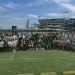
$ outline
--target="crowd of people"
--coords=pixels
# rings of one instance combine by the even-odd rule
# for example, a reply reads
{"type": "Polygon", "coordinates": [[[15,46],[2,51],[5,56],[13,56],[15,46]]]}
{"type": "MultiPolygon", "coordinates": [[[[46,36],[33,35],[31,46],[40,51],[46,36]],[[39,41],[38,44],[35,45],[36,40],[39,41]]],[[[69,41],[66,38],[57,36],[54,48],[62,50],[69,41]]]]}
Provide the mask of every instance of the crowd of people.
{"type": "Polygon", "coordinates": [[[43,49],[47,50],[54,49],[65,49],[70,50],[71,49],[75,49],[75,33],[73,32],[42,32],[38,33],[26,32],[19,32],[15,33],[9,32],[1,32],[0,37],[0,51],[5,51],[20,50],[35,50],[39,49],[37,50],[43,49]]]}

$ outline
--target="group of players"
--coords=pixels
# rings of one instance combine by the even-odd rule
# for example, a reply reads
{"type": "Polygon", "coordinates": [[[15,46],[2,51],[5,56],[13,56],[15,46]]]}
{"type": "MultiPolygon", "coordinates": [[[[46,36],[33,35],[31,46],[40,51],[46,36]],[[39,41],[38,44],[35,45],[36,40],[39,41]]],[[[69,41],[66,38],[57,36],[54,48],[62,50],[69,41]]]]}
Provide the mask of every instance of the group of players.
{"type": "Polygon", "coordinates": [[[2,32],[0,36],[0,51],[10,51],[14,49],[17,50],[35,50],[39,49],[37,50],[43,49],[47,50],[54,49],[74,49],[75,45],[75,33],[73,32],[47,32],[35,33],[27,32],[29,33],[25,32],[20,32],[16,33],[8,32],[2,32]]]}

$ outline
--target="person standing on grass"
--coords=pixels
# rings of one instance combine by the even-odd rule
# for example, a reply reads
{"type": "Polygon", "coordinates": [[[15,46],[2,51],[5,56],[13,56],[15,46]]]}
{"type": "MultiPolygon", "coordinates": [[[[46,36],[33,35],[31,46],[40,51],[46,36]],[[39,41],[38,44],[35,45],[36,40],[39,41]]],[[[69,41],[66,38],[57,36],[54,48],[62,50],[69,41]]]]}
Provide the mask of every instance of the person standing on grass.
{"type": "Polygon", "coordinates": [[[4,43],[0,38],[0,50],[3,50],[4,44],[4,43]]]}

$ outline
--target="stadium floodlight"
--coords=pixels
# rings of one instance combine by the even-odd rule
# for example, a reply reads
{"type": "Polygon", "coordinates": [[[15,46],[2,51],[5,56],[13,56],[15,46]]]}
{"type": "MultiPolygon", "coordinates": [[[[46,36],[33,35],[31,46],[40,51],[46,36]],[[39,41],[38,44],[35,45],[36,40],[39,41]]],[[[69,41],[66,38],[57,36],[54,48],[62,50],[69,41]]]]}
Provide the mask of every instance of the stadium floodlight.
{"type": "Polygon", "coordinates": [[[64,12],[64,16],[65,20],[69,20],[70,16],[69,18],[69,12],[64,12]]]}
{"type": "Polygon", "coordinates": [[[64,24],[67,25],[69,24],[69,18],[70,20],[69,13],[70,12],[64,12],[64,24]]]}
{"type": "Polygon", "coordinates": [[[38,16],[38,20],[43,19],[45,18],[41,16],[38,16]]]}

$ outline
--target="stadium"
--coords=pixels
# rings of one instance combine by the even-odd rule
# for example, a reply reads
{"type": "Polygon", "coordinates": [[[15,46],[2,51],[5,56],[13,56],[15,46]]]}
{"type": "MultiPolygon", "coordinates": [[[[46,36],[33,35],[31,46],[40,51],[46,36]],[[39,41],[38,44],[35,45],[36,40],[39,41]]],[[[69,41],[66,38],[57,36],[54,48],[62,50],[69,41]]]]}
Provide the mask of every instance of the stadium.
{"type": "Polygon", "coordinates": [[[75,75],[75,0],[0,0],[0,75],[75,75]]]}
{"type": "Polygon", "coordinates": [[[39,21],[40,23],[39,28],[52,28],[65,29],[73,29],[75,23],[75,19],[73,18],[68,18],[70,19],[62,18],[64,19],[61,18],[59,19],[40,19],[39,21]]]}
{"type": "Polygon", "coordinates": [[[75,19],[73,18],[68,19],[64,19],[60,18],[62,19],[39,19],[39,24],[36,24],[36,27],[32,28],[29,28],[29,19],[27,23],[27,28],[24,30],[19,30],[18,31],[17,26],[12,26],[12,30],[1,30],[0,33],[0,68],[0,75],[75,75],[75,19]]]}

